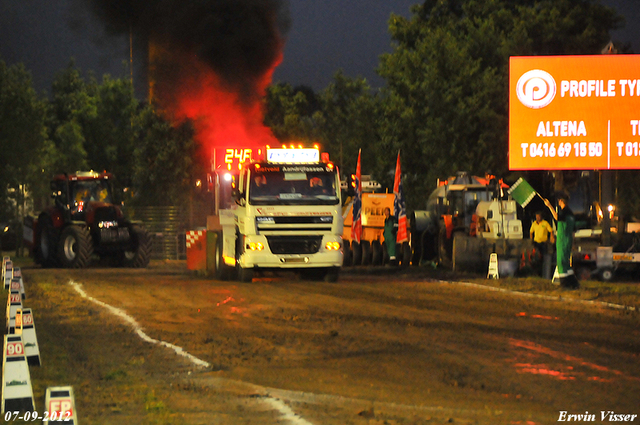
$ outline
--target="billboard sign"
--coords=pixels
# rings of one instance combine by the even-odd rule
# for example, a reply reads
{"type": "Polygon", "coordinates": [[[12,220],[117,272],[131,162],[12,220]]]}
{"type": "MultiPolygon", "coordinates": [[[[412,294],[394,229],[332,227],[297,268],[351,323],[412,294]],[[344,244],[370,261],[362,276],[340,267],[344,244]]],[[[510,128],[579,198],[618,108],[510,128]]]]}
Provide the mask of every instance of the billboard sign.
{"type": "Polygon", "coordinates": [[[509,106],[509,166],[510,170],[629,169],[640,169],[640,55],[595,55],[591,56],[543,56],[510,58],[509,106]]]}

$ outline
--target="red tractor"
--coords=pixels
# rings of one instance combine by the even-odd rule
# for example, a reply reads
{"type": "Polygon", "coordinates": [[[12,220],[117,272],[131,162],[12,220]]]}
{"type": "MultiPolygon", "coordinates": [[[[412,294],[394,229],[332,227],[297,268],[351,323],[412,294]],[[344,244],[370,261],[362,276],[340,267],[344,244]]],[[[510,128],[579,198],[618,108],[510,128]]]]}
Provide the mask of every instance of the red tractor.
{"type": "Polygon", "coordinates": [[[149,262],[151,250],[151,239],[141,223],[135,223],[125,218],[121,208],[113,203],[111,182],[113,178],[112,174],[89,171],[55,176],[51,184],[54,205],[41,212],[37,219],[25,220],[25,241],[37,263],[44,267],[56,267],[79,268],[87,267],[95,254],[102,258],[110,258],[115,265],[127,267],[146,267],[149,262]]]}

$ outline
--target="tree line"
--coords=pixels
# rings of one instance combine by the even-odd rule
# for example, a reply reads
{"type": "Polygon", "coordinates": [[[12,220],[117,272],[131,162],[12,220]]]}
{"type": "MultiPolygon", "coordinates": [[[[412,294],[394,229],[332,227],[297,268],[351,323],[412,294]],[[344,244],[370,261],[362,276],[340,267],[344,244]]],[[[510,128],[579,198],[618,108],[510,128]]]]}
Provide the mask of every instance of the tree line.
{"type": "MultiPolygon", "coordinates": [[[[318,93],[308,87],[279,83],[269,86],[264,102],[264,122],[280,141],[319,142],[339,166],[343,175],[355,172],[358,149],[362,149],[362,169],[387,187],[392,187],[396,152],[401,151],[408,210],[424,208],[425,201],[437,181],[463,169],[477,175],[490,168],[494,173],[507,177],[508,62],[511,55],[597,54],[610,40],[610,32],[623,26],[623,19],[612,9],[592,0],[428,0],[412,7],[410,18],[392,14],[388,22],[393,51],[381,55],[377,73],[384,78],[385,86],[373,89],[363,77],[350,78],[338,70],[329,85],[318,93]]],[[[72,63],[56,76],[48,97],[39,96],[33,88],[29,72],[20,64],[10,65],[0,62],[0,184],[10,189],[0,191],[0,221],[12,212],[10,207],[26,187],[37,202],[49,196],[49,180],[54,173],[88,169],[113,171],[121,188],[128,187],[132,202],[144,205],[179,205],[196,192],[193,182],[207,172],[196,158],[198,147],[191,122],[170,123],[154,106],[136,99],[130,79],[104,76],[100,82],[94,77],[84,79],[72,63]]],[[[640,206],[640,179],[635,171],[618,172],[618,197],[622,210],[637,212],[640,206]]],[[[629,46],[618,47],[623,52],[630,52],[629,46]]]]}
{"type": "Polygon", "coordinates": [[[6,220],[20,214],[13,205],[23,206],[23,188],[27,189],[32,206],[36,211],[45,206],[50,194],[49,182],[55,174],[70,173],[80,170],[108,171],[115,174],[118,189],[127,189],[128,200],[143,205],[173,205],[186,202],[194,176],[202,174],[202,168],[195,159],[197,148],[191,123],[173,125],[151,105],[136,99],[131,81],[125,78],[114,78],[106,74],[100,82],[94,76],[85,80],[73,62],[55,77],[49,96],[38,96],[33,87],[30,74],[21,63],[9,66],[0,60],[0,145],[4,149],[0,159],[0,184],[9,189],[0,191],[1,220],[6,220]]]}

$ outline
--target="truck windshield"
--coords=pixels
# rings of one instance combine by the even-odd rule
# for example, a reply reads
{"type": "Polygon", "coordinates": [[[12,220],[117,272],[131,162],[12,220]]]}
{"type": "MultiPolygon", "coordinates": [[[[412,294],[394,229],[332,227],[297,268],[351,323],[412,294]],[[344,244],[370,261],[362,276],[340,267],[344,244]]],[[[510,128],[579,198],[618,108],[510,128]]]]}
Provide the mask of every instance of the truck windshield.
{"type": "Polygon", "coordinates": [[[292,205],[296,204],[317,205],[321,204],[332,205],[339,203],[337,191],[337,175],[335,171],[305,171],[304,168],[286,170],[282,167],[276,171],[272,170],[263,172],[257,171],[250,175],[249,194],[249,203],[255,205],[292,205]]]}

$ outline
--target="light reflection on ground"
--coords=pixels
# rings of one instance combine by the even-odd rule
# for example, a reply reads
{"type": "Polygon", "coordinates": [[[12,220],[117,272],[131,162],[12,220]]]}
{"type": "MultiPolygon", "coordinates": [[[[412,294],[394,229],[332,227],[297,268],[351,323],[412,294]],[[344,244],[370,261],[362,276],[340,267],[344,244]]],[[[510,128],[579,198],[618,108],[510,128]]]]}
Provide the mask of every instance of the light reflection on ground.
{"type": "MultiPolygon", "coordinates": [[[[575,380],[575,376],[570,376],[569,373],[550,369],[548,365],[540,364],[521,363],[517,363],[513,365],[517,368],[517,373],[529,373],[539,375],[548,375],[555,378],[562,380],[575,380]]],[[[566,369],[573,369],[571,366],[566,369]]]]}
{"type": "Polygon", "coordinates": [[[245,302],[245,298],[235,299],[232,295],[228,295],[223,299],[217,302],[216,303],[216,307],[225,307],[225,317],[229,319],[231,315],[237,314],[247,316],[247,308],[239,306],[245,302]]]}
{"type": "Polygon", "coordinates": [[[640,378],[626,376],[622,372],[589,362],[581,358],[548,348],[536,343],[510,338],[509,343],[513,348],[520,349],[516,353],[516,358],[512,359],[513,365],[518,373],[525,373],[548,376],[560,380],[574,380],[577,378],[583,378],[589,381],[604,382],[612,382],[617,378],[624,378],[640,382],[640,378]],[[608,376],[599,376],[593,373],[598,371],[603,375],[610,375],[608,376]],[[576,366],[581,369],[585,368],[588,370],[576,370],[576,366]]]}
{"type": "Polygon", "coordinates": [[[530,315],[529,315],[525,312],[521,312],[516,315],[518,317],[527,317],[527,316],[532,318],[548,320],[559,320],[559,318],[557,317],[545,316],[536,314],[530,315]]]}

